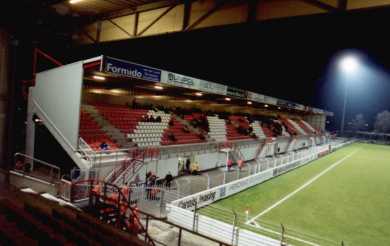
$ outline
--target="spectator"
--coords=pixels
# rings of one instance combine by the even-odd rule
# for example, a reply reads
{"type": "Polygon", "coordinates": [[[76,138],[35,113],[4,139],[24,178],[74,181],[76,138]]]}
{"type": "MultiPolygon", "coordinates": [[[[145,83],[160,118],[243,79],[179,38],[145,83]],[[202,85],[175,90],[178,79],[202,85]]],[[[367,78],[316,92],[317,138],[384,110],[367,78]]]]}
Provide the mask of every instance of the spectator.
{"type": "Polygon", "coordinates": [[[156,122],[161,123],[162,119],[161,120],[161,116],[157,116],[156,118],[156,122]]]}
{"type": "Polygon", "coordinates": [[[173,180],[173,176],[172,176],[171,172],[168,172],[165,177],[166,187],[167,185],[168,189],[170,189],[172,180],[173,180]]]}
{"type": "Polygon", "coordinates": [[[190,169],[191,167],[190,173],[194,175],[198,175],[200,170],[199,166],[197,162],[194,162],[192,163],[190,169]]]}
{"type": "Polygon", "coordinates": [[[171,141],[175,142],[176,141],[176,137],[175,136],[172,132],[168,132],[168,139],[171,141]]]}
{"type": "Polygon", "coordinates": [[[100,144],[100,149],[103,151],[105,151],[109,149],[109,148],[108,144],[104,141],[100,144]]]}
{"type": "Polygon", "coordinates": [[[154,117],[152,116],[154,115],[150,115],[149,120],[149,122],[156,122],[154,117]]]}
{"type": "Polygon", "coordinates": [[[15,165],[15,169],[18,170],[23,171],[24,165],[23,161],[19,159],[19,160],[16,161],[15,165]]]}
{"type": "Polygon", "coordinates": [[[233,161],[229,159],[227,162],[227,167],[229,172],[231,168],[233,163],[231,162],[233,161]]]}
{"type": "Polygon", "coordinates": [[[187,158],[186,163],[186,169],[188,173],[190,172],[190,168],[191,162],[189,158],[187,158]]]}

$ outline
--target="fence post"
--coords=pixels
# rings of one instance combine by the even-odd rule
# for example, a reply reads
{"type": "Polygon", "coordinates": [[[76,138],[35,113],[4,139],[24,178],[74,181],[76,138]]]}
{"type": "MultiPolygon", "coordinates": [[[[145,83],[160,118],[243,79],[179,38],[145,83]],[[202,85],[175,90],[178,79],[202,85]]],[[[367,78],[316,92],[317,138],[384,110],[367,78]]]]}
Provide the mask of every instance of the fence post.
{"type": "Polygon", "coordinates": [[[156,189],[160,189],[161,194],[160,201],[160,216],[162,216],[164,208],[164,200],[163,202],[165,195],[164,197],[165,191],[166,190],[159,188],[156,189]]]}
{"type": "Polygon", "coordinates": [[[237,215],[235,211],[233,210],[233,223],[232,240],[232,245],[238,245],[238,235],[239,237],[238,232],[239,228],[237,226],[238,222],[237,224],[237,215]]]}
{"type": "Polygon", "coordinates": [[[182,233],[182,229],[181,226],[179,230],[178,241],[178,246],[182,245],[181,244],[182,233]]]}
{"type": "Polygon", "coordinates": [[[197,206],[197,202],[195,202],[194,214],[193,221],[193,231],[196,232],[198,231],[197,226],[198,215],[197,214],[198,207],[197,206]]]}
{"type": "Polygon", "coordinates": [[[281,230],[282,228],[281,235],[281,246],[284,246],[288,244],[285,242],[285,228],[283,224],[281,224],[281,230]]]}
{"type": "Polygon", "coordinates": [[[149,219],[149,215],[146,215],[146,219],[145,234],[145,243],[148,243],[147,239],[149,239],[147,237],[148,233],[149,219]]]}

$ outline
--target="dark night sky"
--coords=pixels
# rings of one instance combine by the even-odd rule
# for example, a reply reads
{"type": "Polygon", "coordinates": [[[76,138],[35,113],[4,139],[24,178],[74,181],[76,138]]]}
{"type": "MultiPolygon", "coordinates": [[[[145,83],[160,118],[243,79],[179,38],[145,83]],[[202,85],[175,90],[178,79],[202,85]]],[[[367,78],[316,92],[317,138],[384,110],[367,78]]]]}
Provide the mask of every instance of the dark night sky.
{"type": "Polygon", "coordinates": [[[390,79],[383,75],[390,70],[389,38],[387,25],[390,14],[390,8],[386,9],[352,13],[301,17],[269,21],[251,25],[239,25],[201,30],[185,33],[177,33],[108,43],[97,46],[80,47],[70,51],[53,42],[49,45],[41,46],[62,60],[71,61],[103,54],[125,59],[212,81],[218,82],[301,103],[333,111],[336,115],[331,121],[333,126],[338,126],[342,104],[343,92],[332,76],[332,59],[341,52],[347,49],[354,49],[363,54],[365,63],[382,72],[381,79],[370,77],[364,78],[365,82],[355,86],[351,86],[348,113],[349,117],[362,112],[371,123],[377,112],[390,108],[390,98],[387,94],[390,90],[390,79]]]}

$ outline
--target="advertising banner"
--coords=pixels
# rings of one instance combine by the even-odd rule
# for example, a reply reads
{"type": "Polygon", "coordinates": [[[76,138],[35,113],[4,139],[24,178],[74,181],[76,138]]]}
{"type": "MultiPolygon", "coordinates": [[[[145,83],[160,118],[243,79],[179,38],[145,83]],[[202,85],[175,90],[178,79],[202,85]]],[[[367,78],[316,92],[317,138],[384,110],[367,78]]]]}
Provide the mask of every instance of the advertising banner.
{"type": "Polygon", "coordinates": [[[175,86],[184,87],[184,88],[197,89],[200,87],[199,84],[200,83],[199,79],[194,78],[171,72],[166,71],[162,71],[161,82],[161,83],[168,84],[175,86]]]}
{"type": "Polygon", "coordinates": [[[213,93],[221,95],[226,95],[227,93],[227,86],[220,84],[208,81],[203,80],[199,80],[199,87],[198,89],[205,92],[213,93]]]}
{"type": "Polygon", "coordinates": [[[261,103],[265,103],[265,96],[261,94],[256,93],[248,91],[247,94],[247,96],[248,100],[261,103]]]}
{"type": "Polygon", "coordinates": [[[272,105],[277,105],[277,99],[269,96],[265,96],[265,103],[272,105]]]}
{"type": "Polygon", "coordinates": [[[228,86],[227,91],[227,95],[233,97],[245,99],[246,97],[246,91],[238,88],[228,86]]]}
{"type": "Polygon", "coordinates": [[[149,67],[121,60],[109,57],[104,57],[103,72],[114,74],[119,76],[128,77],[145,80],[155,82],[160,82],[161,78],[161,70],[156,69],[149,67]]]}

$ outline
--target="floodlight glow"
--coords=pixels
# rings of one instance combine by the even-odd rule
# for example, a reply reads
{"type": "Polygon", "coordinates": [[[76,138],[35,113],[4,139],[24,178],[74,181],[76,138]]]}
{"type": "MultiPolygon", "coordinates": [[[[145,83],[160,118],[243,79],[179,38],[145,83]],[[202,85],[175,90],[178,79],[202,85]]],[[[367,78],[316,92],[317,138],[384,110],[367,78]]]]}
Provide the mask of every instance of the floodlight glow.
{"type": "Polygon", "coordinates": [[[250,101],[247,102],[248,105],[252,105],[252,102],[250,101]]]}
{"type": "Polygon", "coordinates": [[[105,81],[106,79],[106,78],[101,76],[95,75],[94,74],[93,79],[101,81],[105,81]]]}
{"type": "Polygon", "coordinates": [[[161,86],[155,85],[154,88],[158,90],[163,90],[163,87],[161,86]]]}
{"type": "Polygon", "coordinates": [[[359,63],[358,58],[354,56],[350,55],[341,58],[339,65],[342,70],[343,71],[349,73],[356,71],[358,67],[359,63]]]}
{"type": "Polygon", "coordinates": [[[265,104],[264,107],[269,107],[269,105],[267,104],[265,104]]]}
{"type": "Polygon", "coordinates": [[[199,92],[196,92],[195,95],[198,96],[203,96],[203,93],[199,92]]]}
{"type": "Polygon", "coordinates": [[[231,101],[231,98],[227,97],[224,99],[227,101],[231,101]]]}
{"type": "Polygon", "coordinates": [[[72,4],[76,4],[83,1],[84,0],[69,0],[69,3],[72,4]]]}

